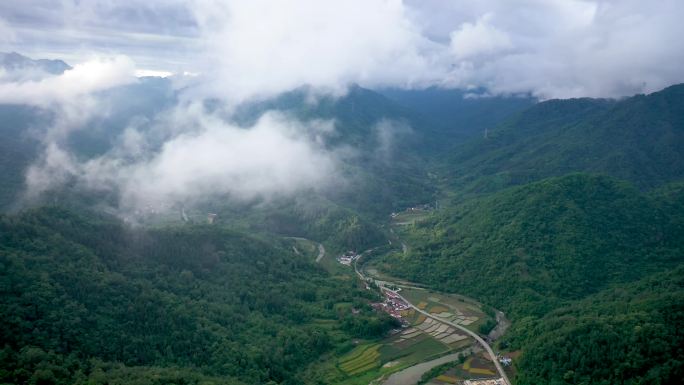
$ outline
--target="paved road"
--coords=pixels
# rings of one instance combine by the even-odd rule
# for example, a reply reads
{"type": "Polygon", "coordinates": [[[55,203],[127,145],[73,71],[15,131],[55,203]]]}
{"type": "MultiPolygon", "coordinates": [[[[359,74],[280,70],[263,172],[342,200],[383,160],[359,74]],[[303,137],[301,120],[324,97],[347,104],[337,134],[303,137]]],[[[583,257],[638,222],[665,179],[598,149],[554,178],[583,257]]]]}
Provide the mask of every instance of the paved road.
{"type": "Polygon", "coordinates": [[[415,306],[405,298],[395,291],[393,291],[385,287],[381,287],[380,289],[392,292],[401,298],[414,309],[424,315],[444,324],[454,327],[466,333],[476,340],[487,352],[489,354],[499,373],[504,380],[506,384],[510,385],[511,383],[493,351],[487,342],[482,339],[478,334],[458,324],[449,321],[422,310],[415,306]]]}
{"type": "MultiPolygon", "coordinates": [[[[439,322],[456,328],[464,332],[476,340],[487,352],[489,354],[499,373],[507,385],[511,385],[511,383],[493,351],[487,342],[482,339],[478,334],[458,324],[449,321],[424,311],[417,307],[397,292],[389,289],[382,284],[393,284],[390,282],[383,282],[379,285],[382,291],[383,290],[389,291],[397,295],[407,303],[411,307],[417,311],[439,322]]],[[[366,278],[361,271],[360,272],[357,265],[358,259],[354,263],[354,268],[356,273],[362,280],[366,281],[366,278]]]]}

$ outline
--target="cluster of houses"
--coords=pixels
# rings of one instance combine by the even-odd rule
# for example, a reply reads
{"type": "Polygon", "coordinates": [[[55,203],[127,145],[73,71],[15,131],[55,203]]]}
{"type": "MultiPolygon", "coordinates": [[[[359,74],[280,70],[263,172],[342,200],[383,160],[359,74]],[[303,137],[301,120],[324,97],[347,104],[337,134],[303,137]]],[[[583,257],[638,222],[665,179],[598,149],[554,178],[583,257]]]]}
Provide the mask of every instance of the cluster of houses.
{"type": "Polygon", "coordinates": [[[498,355],[497,358],[502,365],[506,366],[510,366],[512,362],[512,360],[511,358],[500,355],[498,355]]]}
{"type": "MultiPolygon", "coordinates": [[[[405,209],[404,212],[409,213],[414,213],[428,211],[432,210],[433,208],[431,204],[421,204],[423,205],[419,205],[411,207],[405,209]]],[[[400,213],[394,212],[390,215],[392,219],[393,218],[397,217],[400,213]]]]}
{"type": "Polygon", "coordinates": [[[345,265],[351,265],[353,261],[359,257],[360,256],[353,251],[347,251],[346,253],[338,257],[337,256],[337,261],[342,264],[345,265]]]}
{"type": "Polygon", "coordinates": [[[208,213],[207,218],[208,224],[212,224],[216,221],[217,215],[218,214],[212,213],[208,213]]]}
{"type": "Polygon", "coordinates": [[[401,312],[410,308],[410,306],[400,297],[397,294],[387,290],[383,290],[385,297],[384,302],[380,303],[374,303],[370,305],[374,308],[379,311],[383,311],[389,314],[393,317],[396,318],[402,322],[402,324],[408,325],[408,321],[402,318],[401,312]]]}
{"type": "Polygon", "coordinates": [[[465,380],[462,385],[506,385],[505,380],[504,382],[503,378],[500,378],[496,379],[477,379],[465,380]]]}

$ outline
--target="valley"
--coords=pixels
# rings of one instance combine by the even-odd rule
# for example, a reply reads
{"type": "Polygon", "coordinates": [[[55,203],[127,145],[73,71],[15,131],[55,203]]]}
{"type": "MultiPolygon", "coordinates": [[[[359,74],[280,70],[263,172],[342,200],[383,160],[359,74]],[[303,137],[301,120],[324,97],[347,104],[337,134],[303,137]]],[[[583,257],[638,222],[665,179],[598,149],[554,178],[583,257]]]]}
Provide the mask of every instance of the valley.
{"type": "Polygon", "coordinates": [[[185,92],[168,79],[146,78],[98,94],[108,114],[87,120],[88,130],[69,130],[50,148],[33,131],[60,123],[61,116],[36,107],[0,105],[1,154],[0,223],[0,383],[104,385],[140,384],[397,385],[677,384],[684,376],[684,132],[684,85],[672,85],[660,91],[618,99],[568,99],[539,101],[528,95],[489,96],[486,90],[369,89],[352,83],[343,94],[317,94],[305,86],[230,108],[213,99],[177,107],[185,92]],[[253,135],[267,146],[252,146],[253,135]]]}

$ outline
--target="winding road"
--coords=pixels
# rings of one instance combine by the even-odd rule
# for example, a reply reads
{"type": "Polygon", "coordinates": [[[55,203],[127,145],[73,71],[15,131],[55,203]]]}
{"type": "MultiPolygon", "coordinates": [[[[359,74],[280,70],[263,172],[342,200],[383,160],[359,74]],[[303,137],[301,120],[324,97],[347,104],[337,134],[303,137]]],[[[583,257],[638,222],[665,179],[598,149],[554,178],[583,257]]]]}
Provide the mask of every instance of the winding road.
{"type": "Polygon", "coordinates": [[[458,329],[466,333],[477,341],[487,352],[489,354],[499,373],[507,385],[511,385],[511,383],[493,351],[487,342],[476,333],[468,329],[463,326],[444,319],[420,309],[414,305],[396,291],[391,290],[385,287],[381,286],[381,289],[394,293],[396,295],[406,302],[409,306],[422,314],[437,321],[458,329]]]}
{"type": "MultiPolygon", "coordinates": [[[[381,290],[389,291],[401,298],[404,301],[412,308],[424,315],[437,321],[455,328],[462,331],[476,340],[487,352],[490,356],[497,370],[504,381],[507,385],[511,385],[511,383],[493,351],[487,342],[476,333],[468,329],[463,326],[444,319],[422,310],[417,307],[397,292],[386,287],[385,284],[392,284],[399,287],[401,285],[386,281],[379,281],[372,279],[377,283],[381,290]]],[[[356,273],[364,282],[368,278],[358,269],[357,262],[365,253],[364,253],[354,261],[354,268],[356,273]]]]}

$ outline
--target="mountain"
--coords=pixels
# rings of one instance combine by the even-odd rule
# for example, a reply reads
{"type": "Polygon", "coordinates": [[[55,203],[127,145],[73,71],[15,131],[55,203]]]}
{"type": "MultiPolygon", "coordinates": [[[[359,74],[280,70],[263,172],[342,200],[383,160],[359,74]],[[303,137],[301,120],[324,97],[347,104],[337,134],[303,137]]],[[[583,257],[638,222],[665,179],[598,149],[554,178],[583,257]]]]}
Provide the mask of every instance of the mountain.
{"type": "Polygon", "coordinates": [[[39,109],[27,106],[7,105],[0,104],[0,145],[0,175],[2,175],[2,183],[0,183],[0,211],[11,208],[17,200],[24,184],[25,172],[30,165],[35,161],[40,149],[38,141],[32,135],[31,130],[37,126],[49,124],[50,114],[39,109]]]}
{"type": "Polygon", "coordinates": [[[454,188],[472,192],[494,191],[506,186],[525,183],[551,176],[558,176],[577,171],[607,174],[631,182],[641,189],[648,189],[684,178],[684,85],[675,85],[649,95],[639,95],[621,100],[581,99],[555,100],[540,103],[524,111],[489,133],[488,137],[472,141],[455,149],[441,168],[454,188]]]}
{"type": "Polygon", "coordinates": [[[665,203],[658,198],[642,194],[628,184],[609,177],[580,174],[572,174],[503,190],[482,198],[470,200],[444,211],[430,220],[415,225],[407,237],[412,249],[407,255],[395,254],[384,259],[383,267],[396,275],[435,286],[443,290],[462,292],[484,300],[507,311],[514,319],[529,315],[540,315],[568,301],[584,298],[613,284],[635,281],[649,274],[673,268],[684,262],[684,233],[676,221],[684,216],[680,206],[665,203]]]}
{"type": "Polygon", "coordinates": [[[518,385],[567,383],[574,384],[679,384],[684,376],[684,363],[682,359],[682,347],[684,343],[681,327],[684,323],[684,270],[681,266],[675,269],[650,276],[636,282],[615,286],[556,310],[537,320],[529,321],[517,327],[508,343],[512,349],[525,348],[518,365],[519,375],[515,380],[518,385]]]}
{"type": "Polygon", "coordinates": [[[497,96],[488,94],[485,89],[466,90],[431,87],[426,89],[407,90],[403,89],[383,89],[376,91],[389,99],[419,114],[433,125],[439,128],[442,146],[454,146],[454,139],[464,139],[483,136],[485,129],[492,129],[513,115],[526,109],[537,103],[536,99],[528,95],[497,96]],[[443,139],[451,139],[444,143],[443,139]]]}
{"type": "Polygon", "coordinates": [[[389,316],[373,312],[367,302],[378,299],[375,294],[328,274],[308,257],[292,252],[290,246],[274,238],[258,238],[229,230],[216,225],[167,227],[142,229],[131,227],[105,215],[85,212],[76,213],[56,207],[48,207],[14,216],[0,216],[0,311],[2,348],[0,352],[0,383],[82,384],[181,383],[263,384],[271,382],[289,384],[317,383],[316,379],[307,377],[305,368],[336,350],[350,350],[354,338],[377,338],[396,325],[389,316]]]}
{"type": "Polygon", "coordinates": [[[682,183],[670,184],[646,194],[624,181],[603,175],[570,174],[562,177],[553,177],[468,199],[412,226],[402,235],[411,246],[408,253],[395,252],[373,262],[382,271],[449,292],[465,293],[504,310],[513,321],[512,328],[499,343],[499,349],[523,352],[516,364],[516,385],[577,383],[623,384],[678,384],[684,372],[681,329],[684,325],[684,191],[682,183]]]}
{"type": "Polygon", "coordinates": [[[16,52],[6,53],[0,52],[0,67],[9,73],[10,77],[17,74],[21,74],[21,77],[28,78],[38,76],[42,73],[55,75],[62,74],[63,72],[73,68],[61,60],[57,60],[41,59],[35,60],[17,53],[16,52]]]}
{"type": "MultiPolygon", "coordinates": [[[[172,88],[170,80],[161,78],[141,78],[137,83],[115,88],[99,95],[101,104],[109,110],[103,116],[89,121],[87,130],[76,130],[68,136],[65,145],[73,154],[82,159],[90,158],[103,154],[109,150],[128,126],[136,122],[149,121],[157,114],[170,107],[175,101],[176,96],[172,88]]],[[[0,104],[0,134],[3,139],[0,143],[0,172],[4,175],[0,188],[0,212],[15,207],[24,188],[24,175],[29,166],[36,161],[41,152],[41,137],[48,127],[54,124],[56,117],[52,110],[23,105],[0,104]]]]}

